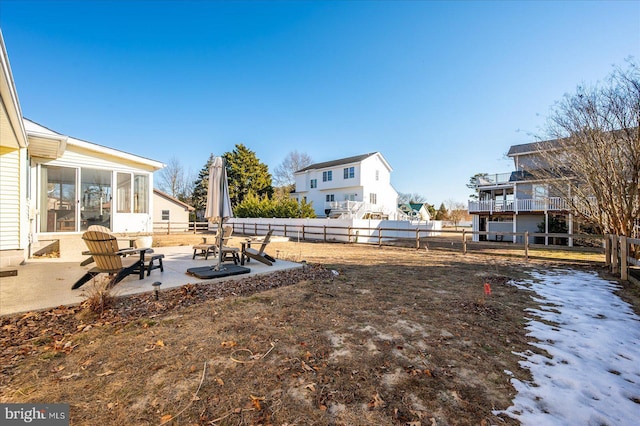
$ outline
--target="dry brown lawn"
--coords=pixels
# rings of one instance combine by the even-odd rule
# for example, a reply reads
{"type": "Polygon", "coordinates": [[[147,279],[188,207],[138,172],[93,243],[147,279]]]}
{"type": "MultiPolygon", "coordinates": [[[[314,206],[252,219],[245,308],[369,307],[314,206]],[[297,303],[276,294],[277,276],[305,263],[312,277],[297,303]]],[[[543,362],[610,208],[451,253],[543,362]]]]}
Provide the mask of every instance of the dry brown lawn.
{"type": "MultiPolygon", "coordinates": [[[[492,410],[506,409],[515,393],[504,370],[510,370],[520,379],[528,378],[514,353],[533,349],[524,333],[524,309],[535,305],[528,293],[509,285],[508,281],[524,278],[528,269],[568,265],[566,261],[533,258],[527,264],[522,257],[451,251],[339,244],[275,242],[269,246],[272,255],[293,260],[307,260],[308,268],[219,284],[190,285],[162,293],[158,302],[148,294],[118,299],[100,314],[79,306],[2,318],[2,349],[0,377],[0,402],[69,402],[72,424],[279,425],[399,425],[518,424],[513,419],[492,415],[492,410]],[[491,285],[491,295],[485,295],[484,283],[491,285]]],[[[200,236],[156,237],[156,244],[193,244],[200,236]]],[[[601,270],[601,266],[582,261],[571,266],[601,270]]],[[[638,305],[638,290],[628,288],[627,296],[638,305]]]]}

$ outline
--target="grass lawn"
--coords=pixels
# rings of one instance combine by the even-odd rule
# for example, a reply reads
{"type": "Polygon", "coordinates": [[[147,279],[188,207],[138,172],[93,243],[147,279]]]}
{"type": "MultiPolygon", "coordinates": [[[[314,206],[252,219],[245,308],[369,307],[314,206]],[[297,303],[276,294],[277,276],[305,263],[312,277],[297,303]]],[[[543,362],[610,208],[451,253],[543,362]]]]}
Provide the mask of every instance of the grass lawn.
{"type": "MultiPolygon", "coordinates": [[[[267,251],[280,258],[309,262],[305,270],[277,273],[219,284],[189,285],[161,293],[158,302],[149,294],[116,299],[111,307],[97,313],[87,307],[63,308],[1,318],[0,402],[69,402],[72,424],[148,424],[309,425],[313,424],[372,425],[518,424],[512,419],[495,417],[491,411],[508,407],[514,394],[506,369],[522,380],[527,378],[514,353],[533,349],[524,333],[525,309],[536,305],[528,292],[516,289],[507,282],[527,277],[526,270],[562,266],[604,271],[601,265],[581,256],[570,261],[534,256],[526,263],[523,256],[446,250],[317,243],[273,242],[267,251]],[[490,284],[491,294],[486,296],[484,283],[490,284]]],[[[192,244],[200,239],[196,235],[156,237],[155,244],[192,244]]],[[[639,310],[639,291],[625,286],[624,296],[639,310]]]]}

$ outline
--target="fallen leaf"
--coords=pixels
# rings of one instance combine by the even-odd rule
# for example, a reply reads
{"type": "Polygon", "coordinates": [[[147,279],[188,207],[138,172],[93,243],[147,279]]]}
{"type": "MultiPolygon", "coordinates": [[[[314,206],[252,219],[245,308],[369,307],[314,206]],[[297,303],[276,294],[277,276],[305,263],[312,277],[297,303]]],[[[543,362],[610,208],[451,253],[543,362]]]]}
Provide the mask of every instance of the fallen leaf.
{"type": "Polygon", "coordinates": [[[301,365],[304,370],[307,371],[314,371],[312,367],[311,367],[303,361],[301,361],[301,365]]]}
{"type": "Polygon", "coordinates": [[[163,341],[164,340],[156,340],[158,341],[154,344],[157,346],[164,347],[165,345],[163,341]]]}
{"type": "Polygon", "coordinates": [[[312,392],[316,391],[315,390],[315,385],[316,384],[312,383],[307,385],[304,387],[312,392]]]}
{"type": "Polygon", "coordinates": [[[377,392],[373,397],[372,401],[369,402],[369,408],[371,409],[375,409],[384,407],[386,405],[384,401],[379,395],[377,392]]]}
{"type": "Polygon", "coordinates": [[[234,341],[223,341],[221,344],[222,347],[227,348],[235,347],[238,344],[234,341]]]}
{"type": "Polygon", "coordinates": [[[265,400],[265,397],[258,397],[251,395],[250,396],[253,407],[257,409],[258,410],[262,410],[261,404],[260,402],[265,400]]]}
{"type": "Polygon", "coordinates": [[[174,417],[170,414],[166,414],[161,417],[161,423],[165,423],[171,420],[174,417]]]}
{"type": "Polygon", "coordinates": [[[221,386],[224,386],[224,382],[221,378],[217,377],[219,378],[216,378],[216,382],[221,386]]]}

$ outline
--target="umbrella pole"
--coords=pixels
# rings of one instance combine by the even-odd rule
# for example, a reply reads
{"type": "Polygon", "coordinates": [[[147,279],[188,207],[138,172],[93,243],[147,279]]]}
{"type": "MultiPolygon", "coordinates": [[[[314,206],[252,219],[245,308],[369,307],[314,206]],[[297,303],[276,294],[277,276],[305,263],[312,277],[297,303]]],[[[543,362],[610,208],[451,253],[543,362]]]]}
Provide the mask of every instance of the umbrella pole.
{"type": "MultiPolygon", "coordinates": [[[[219,220],[218,233],[219,238],[218,251],[218,262],[215,270],[219,272],[222,268],[222,256],[223,234],[223,218],[221,213],[219,220]]],[[[221,177],[220,182],[220,193],[219,210],[222,214],[224,207],[224,190],[226,170],[224,157],[221,157],[222,163],[220,174],[221,177]]]]}

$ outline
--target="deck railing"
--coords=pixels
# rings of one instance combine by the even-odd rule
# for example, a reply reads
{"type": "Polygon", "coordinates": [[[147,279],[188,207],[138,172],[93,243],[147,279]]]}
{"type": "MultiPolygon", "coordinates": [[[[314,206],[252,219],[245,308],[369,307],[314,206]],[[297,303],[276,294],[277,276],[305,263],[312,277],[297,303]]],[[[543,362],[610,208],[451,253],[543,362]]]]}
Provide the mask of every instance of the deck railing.
{"type": "Polygon", "coordinates": [[[528,199],[502,200],[474,201],[469,201],[468,209],[470,213],[475,213],[486,212],[490,213],[499,212],[512,212],[516,213],[521,212],[544,211],[565,211],[570,209],[569,203],[566,199],[559,197],[552,197],[544,199],[528,199]]]}

